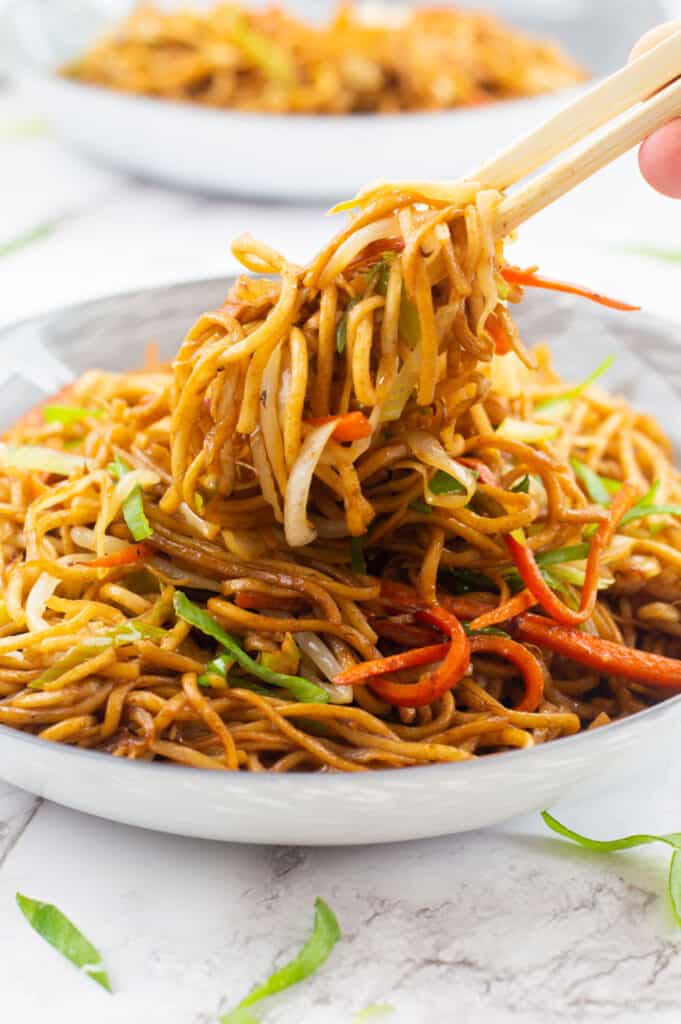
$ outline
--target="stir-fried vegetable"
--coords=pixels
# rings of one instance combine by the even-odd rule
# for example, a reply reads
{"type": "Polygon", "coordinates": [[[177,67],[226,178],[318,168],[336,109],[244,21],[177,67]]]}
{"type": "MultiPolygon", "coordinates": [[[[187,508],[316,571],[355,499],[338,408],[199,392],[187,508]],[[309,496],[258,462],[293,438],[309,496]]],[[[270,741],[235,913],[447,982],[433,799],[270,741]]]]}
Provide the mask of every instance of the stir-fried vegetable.
{"type": "Polygon", "coordinates": [[[611,367],[615,357],[611,355],[604,360],[584,381],[560,395],[537,403],[534,408],[535,413],[549,413],[553,416],[564,415],[569,409],[573,401],[579,397],[611,367]]]}
{"type": "Polygon", "coordinates": [[[144,560],[152,555],[152,549],[145,543],[130,545],[130,546],[122,550],[116,551],[104,556],[89,561],[85,563],[88,567],[101,568],[113,568],[123,566],[132,565],[144,560]]]}
{"type": "Polygon", "coordinates": [[[16,901],[20,909],[31,926],[40,936],[67,959],[108,992],[112,991],[110,981],[99,952],[73,923],[54,905],[45,903],[17,893],[16,901]]]}
{"type": "Polygon", "coordinates": [[[574,611],[559,600],[544,578],[533,552],[524,540],[510,533],[506,538],[506,544],[524,584],[536,600],[554,620],[569,625],[578,625],[588,620],[593,612],[597,596],[600,564],[603,553],[610,543],[622,517],[633,502],[634,490],[630,484],[624,484],[612,501],[609,518],[600,524],[590,544],[583,589],[578,610],[574,611]]]}
{"type": "Polygon", "coordinates": [[[96,656],[109,647],[119,647],[149,639],[157,640],[166,636],[166,631],[159,627],[135,618],[91,638],[75,646],[28,685],[32,689],[40,690],[80,664],[96,656]]]}
{"type": "Polygon", "coordinates": [[[42,472],[67,477],[76,472],[81,472],[89,466],[88,461],[81,456],[47,447],[35,445],[24,445],[18,446],[0,444],[0,464],[8,467],[37,472],[42,472]]]}
{"type": "Polygon", "coordinates": [[[523,270],[517,267],[507,266],[501,270],[502,277],[508,284],[533,287],[571,294],[586,298],[594,302],[616,310],[625,311],[637,311],[641,308],[603,295],[581,286],[565,282],[550,279],[539,276],[534,269],[523,270]]]}
{"type": "MultiPolygon", "coordinates": [[[[600,476],[587,466],[573,457],[570,462],[577,478],[582,482],[591,500],[607,507],[612,503],[613,496],[619,492],[622,486],[621,482],[600,476]]],[[[620,521],[620,527],[624,526],[631,522],[654,515],[664,515],[681,516],[681,505],[670,503],[656,504],[655,500],[660,487],[660,481],[655,481],[646,494],[623,515],[620,521]]]]}
{"type": "MultiPolygon", "coordinates": [[[[140,542],[152,536],[153,531],[144,512],[142,490],[141,486],[137,485],[124,500],[122,508],[124,518],[134,540],[140,542]]],[[[117,481],[131,471],[131,467],[117,454],[108,468],[117,481]]]]}
{"type": "Polygon", "coordinates": [[[96,409],[80,407],[59,405],[48,405],[43,408],[43,417],[46,423],[50,424],[57,423],[65,425],[91,418],[101,417],[103,414],[103,409],[96,409]]]}
{"type": "Polygon", "coordinates": [[[438,469],[429,482],[428,486],[430,491],[435,495],[454,494],[466,494],[466,488],[456,479],[450,474],[438,469]]]}
{"type": "Polygon", "coordinates": [[[336,330],[336,348],[338,353],[342,354],[345,350],[347,343],[347,334],[348,318],[351,311],[359,300],[355,299],[350,299],[347,304],[339,320],[336,330]]]}
{"type": "Polygon", "coordinates": [[[174,596],[174,608],[177,616],[218,642],[225,650],[229,656],[251,675],[271,685],[287,689],[297,700],[308,703],[328,703],[328,694],[324,689],[303,678],[273,671],[253,660],[243,649],[231,635],[226,632],[212,616],[188,599],[184,593],[177,591],[174,596]]]}
{"type": "Polygon", "coordinates": [[[542,817],[548,828],[565,838],[593,852],[602,853],[612,853],[658,842],[668,845],[673,849],[668,876],[668,892],[671,905],[677,924],[681,927],[681,855],[681,833],[672,833],[664,835],[646,834],[636,834],[621,838],[607,841],[590,839],[568,828],[544,810],[542,817]]]}
{"type": "Polygon", "coordinates": [[[315,418],[307,421],[311,426],[316,427],[332,422],[336,424],[335,428],[332,434],[333,439],[340,442],[352,442],[370,437],[372,432],[370,421],[362,412],[355,411],[344,414],[315,418]]]}
{"type": "Polygon", "coordinates": [[[221,1024],[249,1024],[248,1017],[244,1017],[242,1011],[263,999],[280,992],[306,979],[322,966],[341,937],[341,930],[335,915],[326,902],[318,897],[315,902],[315,914],[312,934],[296,957],[274,973],[263,983],[254,988],[238,1005],[234,1010],[220,1017],[221,1024]]]}
{"type": "Polygon", "coordinates": [[[502,422],[496,430],[499,437],[528,444],[540,443],[554,440],[559,436],[560,426],[552,424],[537,423],[508,416],[502,422]]]}

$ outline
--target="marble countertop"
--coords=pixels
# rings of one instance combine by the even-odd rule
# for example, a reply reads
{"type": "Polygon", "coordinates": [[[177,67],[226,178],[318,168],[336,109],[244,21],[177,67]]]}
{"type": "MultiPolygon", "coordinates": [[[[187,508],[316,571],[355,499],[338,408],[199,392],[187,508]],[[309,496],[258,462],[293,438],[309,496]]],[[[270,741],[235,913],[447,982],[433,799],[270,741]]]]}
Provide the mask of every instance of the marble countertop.
{"type": "MultiPolygon", "coordinates": [[[[49,1018],[51,1024],[209,1024],[301,945],[310,930],[315,896],[322,895],[337,912],[345,936],[317,976],[271,1002],[265,1017],[267,1024],[350,1024],[359,1009],[378,1002],[393,1005],[395,1024],[569,1021],[676,1022],[681,980],[681,932],[670,916],[665,890],[668,853],[655,847],[601,858],[554,839],[535,816],[479,833],[396,845],[338,849],[260,848],[182,839],[116,825],[54,806],[0,783],[0,988],[6,1020],[30,1024],[49,1018]],[[17,890],[60,906],[102,950],[116,993],[112,998],[82,977],[28,929],[13,901],[17,890]]],[[[7,89],[0,93],[0,150],[3,186],[0,195],[0,324],[97,295],[181,279],[228,274],[236,268],[227,243],[245,229],[303,261],[329,235],[330,225],[316,208],[207,199],[128,179],[61,149],[22,97],[7,89]]],[[[654,195],[639,181],[632,159],[624,160],[529,225],[517,245],[518,262],[541,262],[546,271],[580,280],[678,320],[679,265],[633,254],[631,248],[678,246],[681,207],[654,195]]],[[[603,838],[640,830],[672,831],[681,827],[681,762],[642,766],[635,785],[597,801],[558,809],[567,823],[603,838]]]]}

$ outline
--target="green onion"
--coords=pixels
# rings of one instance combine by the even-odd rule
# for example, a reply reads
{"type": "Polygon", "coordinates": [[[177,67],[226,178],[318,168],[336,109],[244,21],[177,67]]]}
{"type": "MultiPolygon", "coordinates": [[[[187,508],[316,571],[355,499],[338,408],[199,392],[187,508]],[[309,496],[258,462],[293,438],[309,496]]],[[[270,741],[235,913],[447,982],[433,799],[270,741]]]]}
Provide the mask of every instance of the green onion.
{"type": "Polygon", "coordinates": [[[267,683],[286,689],[298,700],[307,703],[328,703],[328,692],[303,678],[273,671],[253,660],[243,649],[232,636],[225,631],[209,614],[188,599],[183,592],[177,591],[174,596],[173,603],[176,615],[219,643],[238,664],[253,676],[267,683]]]}
{"type": "Polygon", "coordinates": [[[632,246],[626,245],[620,247],[625,251],[652,259],[670,263],[681,263],[681,250],[663,247],[649,246],[632,246]]]}
{"type": "Polygon", "coordinates": [[[544,810],[542,817],[548,828],[562,836],[593,852],[608,853],[629,849],[656,842],[664,843],[674,850],[671,860],[668,878],[668,892],[676,923],[681,927],[681,858],[679,854],[681,847],[681,833],[672,833],[664,835],[644,834],[637,834],[618,839],[607,841],[590,839],[566,827],[544,810]]]}
{"type": "Polygon", "coordinates": [[[665,504],[655,505],[655,499],[660,487],[660,481],[656,481],[645,495],[624,515],[620,521],[620,527],[632,521],[652,515],[668,514],[676,516],[681,515],[681,506],[676,504],[665,504]]]}
{"type": "Polygon", "coordinates": [[[580,561],[588,557],[590,545],[586,543],[583,543],[564,547],[541,553],[536,556],[536,562],[541,567],[546,567],[561,564],[567,562],[580,561]]]}
{"type": "Polygon", "coordinates": [[[611,495],[603,479],[596,473],[582,462],[575,458],[571,458],[570,463],[577,478],[583,485],[589,498],[594,502],[605,506],[609,506],[611,502],[611,495]]]}
{"type": "Polygon", "coordinates": [[[350,540],[350,558],[352,571],[359,574],[366,574],[367,570],[366,562],[363,550],[363,541],[361,537],[352,537],[350,540]]]}
{"type": "Polygon", "coordinates": [[[388,1004],[375,1004],[358,1011],[353,1020],[353,1024],[372,1024],[372,1022],[382,1019],[395,1012],[394,1007],[388,1004]]]}
{"type": "Polygon", "coordinates": [[[347,304],[341,316],[336,329],[336,348],[338,353],[342,354],[346,348],[347,340],[347,325],[349,313],[359,301],[358,299],[350,299],[347,304]]]}
{"type": "Polygon", "coordinates": [[[467,490],[458,480],[448,473],[442,470],[437,470],[429,482],[429,490],[435,495],[460,494],[466,494],[467,490]]]}
{"type": "Polygon", "coordinates": [[[380,261],[373,266],[367,277],[365,290],[368,290],[374,283],[376,293],[386,296],[388,283],[392,263],[396,255],[393,251],[383,253],[380,261]]]}
{"type": "MultiPolygon", "coordinates": [[[[134,540],[140,542],[152,536],[153,531],[144,511],[143,502],[142,488],[137,484],[123,502],[122,511],[126,523],[134,540]]],[[[115,455],[113,463],[109,464],[108,469],[118,481],[126,474],[131,471],[131,467],[118,455],[115,455]]]]}
{"type": "Polygon", "coordinates": [[[608,370],[612,365],[614,361],[614,354],[604,360],[586,379],[576,386],[559,396],[542,401],[535,406],[534,412],[565,412],[569,407],[570,403],[576,399],[608,370]]]}
{"type": "Polygon", "coordinates": [[[30,445],[23,445],[19,446],[7,445],[0,457],[0,462],[8,467],[47,473],[68,477],[74,472],[87,468],[87,462],[83,457],[47,447],[30,445]]]}
{"type": "Polygon", "coordinates": [[[56,229],[60,222],[61,218],[56,219],[44,222],[4,242],[0,243],[0,258],[4,258],[19,250],[45,238],[52,234],[56,229]]]}
{"type": "Polygon", "coordinates": [[[27,685],[32,689],[41,690],[47,684],[57,679],[71,669],[95,656],[110,646],[117,647],[139,642],[144,639],[159,639],[166,635],[165,630],[140,620],[129,620],[74,647],[38,677],[27,685]]]}
{"type": "Polygon", "coordinates": [[[234,659],[224,655],[219,655],[205,665],[204,671],[197,679],[198,685],[208,687],[212,687],[211,676],[218,676],[227,680],[227,675],[229,670],[234,663],[234,659]]]}
{"type": "Polygon", "coordinates": [[[244,1017],[242,1011],[263,999],[282,991],[304,980],[322,966],[341,937],[340,927],[334,913],[324,901],[318,897],[315,902],[315,915],[312,934],[296,957],[274,973],[263,983],[252,990],[238,1005],[234,1010],[220,1017],[221,1024],[251,1024],[248,1017],[244,1017]]]}
{"type": "Polygon", "coordinates": [[[517,493],[529,493],[530,487],[530,479],[528,475],[525,475],[511,487],[511,491],[517,493]]]}
{"type": "Polygon", "coordinates": [[[431,515],[433,511],[432,506],[430,506],[426,503],[420,500],[416,500],[408,505],[409,509],[418,513],[427,515],[431,515]]]}
{"type": "Polygon", "coordinates": [[[398,326],[399,333],[410,349],[414,349],[421,340],[421,333],[420,322],[418,312],[416,307],[409,298],[403,285],[401,296],[398,326]]]}
{"type": "Polygon", "coordinates": [[[43,408],[43,417],[46,423],[50,424],[55,423],[68,424],[90,418],[100,417],[103,413],[103,409],[92,409],[83,407],[54,405],[48,405],[43,408]]]}
{"type": "Polygon", "coordinates": [[[112,991],[110,982],[99,952],[79,930],[56,906],[38,901],[17,893],[16,901],[20,909],[31,926],[41,937],[94,981],[108,991],[112,991]]]}
{"type": "Polygon", "coordinates": [[[446,575],[449,590],[455,595],[460,595],[472,592],[485,592],[496,593],[499,589],[491,578],[477,571],[465,568],[453,569],[444,568],[443,571],[446,575]]]}

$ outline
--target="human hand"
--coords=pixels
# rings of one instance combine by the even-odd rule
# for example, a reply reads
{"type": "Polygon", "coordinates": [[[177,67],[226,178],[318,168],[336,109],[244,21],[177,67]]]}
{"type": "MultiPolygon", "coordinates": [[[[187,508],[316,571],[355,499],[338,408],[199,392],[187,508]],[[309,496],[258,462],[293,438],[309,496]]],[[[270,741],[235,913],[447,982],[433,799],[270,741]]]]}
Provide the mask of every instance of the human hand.
{"type": "MultiPolygon", "coordinates": [[[[639,163],[642,174],[651,186],[662,194],[674,198],[681,199],[681,118],[677,118],[668,123],[644,141],[639,151],[639,163]]],[[[672,21],[658,26],[647,33],[641,38],[632,51],[630,60],[636,58],[681,28],[681,21],[672,21]]]]}

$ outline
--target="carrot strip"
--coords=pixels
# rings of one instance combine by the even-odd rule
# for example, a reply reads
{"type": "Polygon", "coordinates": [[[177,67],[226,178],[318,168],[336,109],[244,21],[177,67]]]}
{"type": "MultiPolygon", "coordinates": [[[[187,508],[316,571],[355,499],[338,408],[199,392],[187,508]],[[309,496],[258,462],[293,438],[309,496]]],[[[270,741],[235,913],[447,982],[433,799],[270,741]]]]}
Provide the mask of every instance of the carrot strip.
{"type": "MultiPolygon", "coordinates": [[[[602,295],[582,286],[538,276],[533,269],[524,270],[513,266],[505,266],[501,271],[501,275],[508,284],[535,287],[580,296],[610,308],[623,311],[637,311],[642,307],[633,305],[602,295]]],[[[486,328],[494,339],[493,327],[490,331],[490,322],[492,315],[487,319],[486,328]]],[[[501,351],[497,347],[497,352],[501,351]]]]}
{"type": "Polygon", "coordinates": [[[504,622],[521,614],[536,604],[537,600],[529,590],[525,589],[502,604],[478,616],[468,623],[470,630],[478,630],[504,622]]]}
{"type": "Polygon", "coordinates": [[[96,559],[87,562],[79,563],[88,567],[105,568],[109,568],[134,564],[148,558],[152,553],[152,549],[146,543],[139,543],[128,547],[124,549],[96,559]]]}
{"type": "MultiPolygon", "coordinates": [[[[456,685],[468,667],[470,656],[470,646],[465,633],[457,617],[439,605],[416,608],[417,618],[435,626],[450,635],[450,643],[446,645],[435,645],[445,654],[442,663],[434,672],[422,676],[415,684],[404,684],[381,678],[373,678],[369,680],[370,687],[383,699],[394,706],[417,707],[430,704],[456,685]]],[[[436,647],[430,647],[431,658],[436,647]]]]}
{"type": "Polygon", "coordinates": [[[516,711],[535,712],[543,697],[544,687],[544,676],[540,662],[533,654],[519,643],[511,639],[493,635],[485,635],[470,638],[470,645],[471,653],[488,653],[497,655],[515,664],[522,674],[525,682],[525,691],[522,699],[515,707],[516,711]]]}
{"type": "Polygon", "coordinates": [[[479,480],[483,483],[493,486],[497,485],[498,481],[496,476],[487,464],[478,458],[470,457],[458,457],[457,461],[473,469],[477,472],[479,480]]]}
{"type": "Polygon", "coordinates": [[[555,620],[566,625],[579,625],[591,618],[597,597],[598,577],[601,557],[611,540],[623,515],[634,503],[636,492],[633,485],[625,483],[614,497],[610,507],[608,519],[601,523],[591,542],[580,601],[579,611],[567,607],[548,586],[529,546],[520,542],[510,534],[505,537],[506,544],[524,584],[544,610],[555,620]]]}
{"type": "Polygon", "coordinates": [[[618,676],[672,690],[681,690],[681,660],[627,647],[556,623],[544,617],[528,613],[518,619],[513,632],[519,640],[545,648],[606,675],[618,676]]]}
{"type": "Polygon", "coordinates": [[[488,333],[494,342],[496,355],[503,355],[515,350],[512,341],[501,319],[493,312],[488,315],[485,324],[485,329],[488,333]]]}
{"type": "Polygon", "coordinates": [[[433,645],[406,650],[390,656],[359,663],[339,674],[334,679],[335,685],[353,685],[365,683],[368,679],[391,672],[421,666],[442,660],[450,650],[451,643],[441,643],[433,645]]]}
{"type": "Polygon", "coordinates": [[[370,436],[372,432],[372,427],[367,417],[362,412],[356,411],[343,414],[316,418],[306,421],[310,426],[317,427],[335,421],[336,425],[332,435],[333,439],[340,442],[350,442],[364,439],[370,436]]]}

